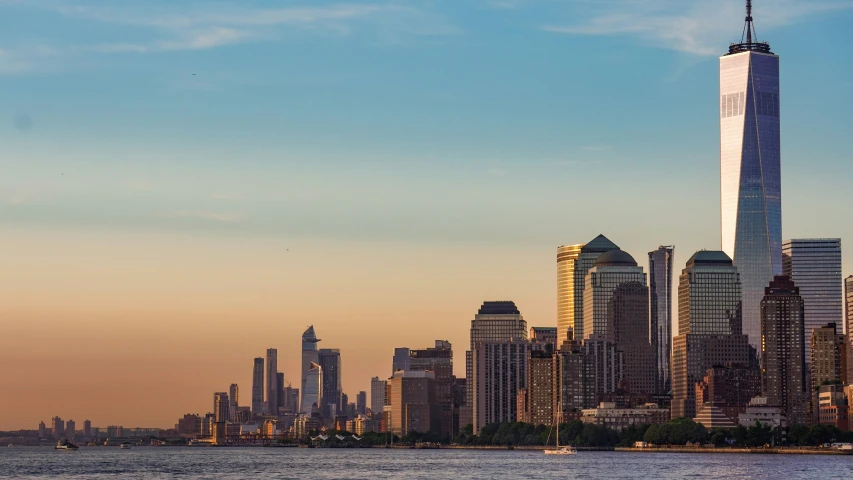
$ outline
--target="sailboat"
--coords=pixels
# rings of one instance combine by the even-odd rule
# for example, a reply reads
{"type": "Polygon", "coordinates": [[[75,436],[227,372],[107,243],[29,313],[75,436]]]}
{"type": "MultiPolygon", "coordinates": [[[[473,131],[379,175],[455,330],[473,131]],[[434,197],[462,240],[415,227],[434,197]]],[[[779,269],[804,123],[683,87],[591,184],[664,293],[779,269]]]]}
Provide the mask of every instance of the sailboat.
{"type": "Polygon", "coordinates": [[[562,415],[558,414],[555,419],[556,427],[556,447],[552,449],[553,448],[546,448],[543,452],[547,455],[572,455],[577,454],[577,450],[572,446],[565,446],[561,447],[559,443],[559,426],[562,420],[562,415]]]}

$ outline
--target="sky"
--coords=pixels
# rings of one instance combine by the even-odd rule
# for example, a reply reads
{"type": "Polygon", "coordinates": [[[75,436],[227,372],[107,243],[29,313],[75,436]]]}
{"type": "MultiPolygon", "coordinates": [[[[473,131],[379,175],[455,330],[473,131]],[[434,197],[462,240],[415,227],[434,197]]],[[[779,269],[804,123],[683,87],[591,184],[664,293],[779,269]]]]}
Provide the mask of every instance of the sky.
{"type": "MultiPolygon", "coordinates": [[[[720,249],[718,56],[741,37],[744,13],[741,0],[518,0],[212,1],[0,0],[0,359],[0,429],[33,428],[56,415],[101,426],[171,427],[182,414],[210,412],[214,393],[238,382],[243,406],[250,404],[252,359],[277,347],[281,372],[298,387],[300,335],[312,323],[324,348],[341,348],[345,392],[352,398],[375,376],[389,377],[394,347],[426,348],[439,338],[453,342],[457,375],[463,375],[470,320],[484,300],[514,300],[531,327],[556,325],[556,247],[587,242],[601,232],[646,266],[648,252],[660,245],[675,245],[679,270],[696,249],[720,249]]],[[[783,237],[852,237],[850,126],[853,122],[853,0],[755,0],[756,32],[781,56],[783,237]]],[[[853,256],[845,256],[843,274],[853,275],[853,256]]]]}

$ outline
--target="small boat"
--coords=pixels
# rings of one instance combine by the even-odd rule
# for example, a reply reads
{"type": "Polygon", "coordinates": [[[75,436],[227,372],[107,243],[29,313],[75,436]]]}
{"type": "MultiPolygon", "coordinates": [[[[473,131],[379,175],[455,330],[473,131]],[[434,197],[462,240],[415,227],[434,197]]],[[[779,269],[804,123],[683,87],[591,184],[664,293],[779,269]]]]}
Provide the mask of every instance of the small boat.
{"type": "Polygon", "coordinates": [[[556,447],[552,449],[547,447],[543,452],[547,455],[572,455],[577,454],[577,449],[571,446],[559,446],[559,425],[562,419],[560,414],[555,420],[556,426],[556,447]]]}
{"type": "Polygon", "coordinates": [[[9,445],[8,443],[8,448],[13,448],[13,444],[11,442],[9,445]]]}
{"type": "Polygon", "coordinates": [[[77,450],[79,447],[75,445],[67,440],[62,440],[57,443],[55,449],[60,450],[77,450]]]}
{"type": "Polygon", "coordinates": [[[132,446],[133,445],[129,442],[123,442],[120,446],[121,449],[130,449],[132,446]]]}

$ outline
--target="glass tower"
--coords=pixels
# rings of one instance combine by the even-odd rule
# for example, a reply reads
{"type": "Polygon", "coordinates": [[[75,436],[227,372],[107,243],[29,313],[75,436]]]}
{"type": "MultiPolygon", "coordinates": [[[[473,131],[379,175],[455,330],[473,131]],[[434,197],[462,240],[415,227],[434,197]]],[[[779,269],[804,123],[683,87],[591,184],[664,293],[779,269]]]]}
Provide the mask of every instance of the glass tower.
{"type": "Polygon", "coordinates": [[[584,245],[582,244],[558,246],[557,253],[557,348],[566,340],[569,327],[574,329],[575,309],[575,301],[574,278],[575,265],[578,258],[584,245]]]}
{"type": "MultiPolygon", "coordinates": [[[[618,246],[612,242],[603,235],[599,235],[581,248],[577,258],[574,262],[573,275],[573,293],[574,315],[573,325],[574,329],[574,338],[583,339],[589,336],[583,331],[584,325],[584,292],[587,273],[594,265],[599,256],[609,251],[618,249],[618,246]]],[[[557,332],[560,334],[565,335],[565,332],[557,332]]],[[[561,343],[564,339],[557,339],[561,343]]]]}
{"type": "Polygon", "coordinates": [[[758,347],[760,340],[760,304],[764,294],[764,289],[775,276],[782,273],[780,128],[779,57],[771,52],[769,44],[753,41],[754,30],[751,13],[751,2],[748,2],[744,42],[730,45],[728,54],[720,57],[721,199],[721,227],[722,249],[732,258],[739,271],[743,292],[743,333],[747,335],[751,344],[758,347]]]}
{"type": "Polygon", "coordinates": [[[656,367],[656,388],[658,393],[667,393],[670,388],[670,371],[672,326],[672,281],[674,246],[661,246],[656,250],[649,253],[649,281],[651,342],[655,349],[656,367]]]}
{"type": "Polygon", "coordinates": [[[316,395],[320,393],[322,389],[311,387],[311,393],[306,388],[309,382],[313,385],[316,376],[320,374],[319,370],[312,372],[312,364],[319,364],[319,356],[317,343],[321,341],[316,336],[314,329],[312,324],[302,335],[302,348],[301,383],[302,400],[300,406],[300,413],[311,413],[311,408],[313,403],[317,403],[318,408],[320,399],[316,395]],[[311,396],[312,392],[315,396],[311,396]]]}
{"type": "Polygon", "coordinates": [[[277,360],[277,350],[272,348],[267,350],[267,362],[266,366],[267,370],[266,381],[266,412],[270,415],[277,415],[278,411],[277,360]]]}
{"type": "Polygon", "coordinates": [[[260,415],[263,413],[264,401],[264,358],[259,357],[254,359],[253,364],[252,400],[251,407],[253,414],[260,415]]]}
{"type": "Polygon", "coordinates": [[[805,335],[809,339],[813,329],[832,323],[842,324],[843,310],[841,239],[800,239],[786,240],[783,244],[783,273],[790,277],[796,285],[805,303],[805,335]]]}

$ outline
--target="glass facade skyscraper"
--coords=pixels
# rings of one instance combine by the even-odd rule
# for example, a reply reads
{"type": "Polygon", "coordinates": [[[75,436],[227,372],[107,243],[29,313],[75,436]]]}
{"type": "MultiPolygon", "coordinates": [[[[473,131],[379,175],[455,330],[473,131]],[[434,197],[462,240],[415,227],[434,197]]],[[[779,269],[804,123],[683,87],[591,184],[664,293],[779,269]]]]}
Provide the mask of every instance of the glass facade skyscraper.
{"type": "Polygon", "coordinates": [[[263,413],[264,403],[264,358],[260,357],[254,359],[253,364],[252,402],[251,407],[252,413],[256,415],[260,415],[263,413]]]}
{"type": "Polygon", "coordinates": [[[783,272],[792,279],[798,288],[805,304],[805,337],[810,338],[812,330],[830,323],[843,324],[842,320],[844,316],[841,263],[841,239],[798,239],[786,240],[783,244],[783,272]]]}
{"type": "Polygon", "coordinates": [[[266,366],[267,370],[266,381],[266,410],[269,415],[277,415],[278,411],[278,395],[277,362],[277,350],[272,348],[267,350],[267,362],[266,366]]]}
{"type": "Polygon", "coordinates": [[[308,386],[309,380],[312,385],[320,371],[312,372],[313,364],[319,363],[318,348],[317,343],[321,342],[317,337],[312,324],[302,335],[302,354],[301,377],[301,389],[302,399],[300,403],[300,413],[311,413],[312,404],[316,402],[320,406],[316,393],[322,391],[318,388],[308,386]],[[306,387],[310,387],[311,391],[306,390],[306,387]]]}
{"type": "Polygon", "coordinates": [[[323,377],[322,396],[322,408],[325,418],[333,419],[336,415],[341,415],[344,407],[342,404],[342,366],[340,349],[320,349],[318,355],[323,377]]]}
{"type": "Polygon", "coordinates": [[[752,42],[752,18],[750,5],[747,13],[746,42],[731,45],[728,54],[720,58],[721,204],[721,226],[722,250],[732,257],[740,275],[743,293],[743,328],[751,344],[757,347],[760,342],[760,303],[764,295],[764,289],[775,276],[782,273],[781,179],[779,57],[771,52],[768,43],[752,42]]]}
{"type": "Polygon", "coordinates": [[[567,332],[569,328],[574,329],[575,308],[574,283],[574,275],[575,265],[582,248],[583,244],[561,246],[557,248],[557,346],[561,345],[567,338],[567,332]]]}
{"type": "MultiPolygon", "coordinates": [[[[573,276],[574,330],[574,338],[581,339],[588,337],[583,330],[584,314],[584,291],[587,273],[594,265],[599,256],[604,253],[609,251],[618,249],[618,246],[612,242],[603,235],[599,235],[594,239],[586,244],[581,248],[577,258],[574,262],[573,276]]],[[[557,340],[561,343],[565,338],[557,340]]],[[[557,334],[565,335],[564,331],[557,334]]]]}
{"type": "Polygon", "coordinates": [[[658,393],[667,393],[670,389],[670,370],[672,325],[672,282],[674,247],[670,246],[661,246],[656,250],[649,253],[649,281],[651,342],[655,350],[656,366],[656,389],[658,393]]]}

